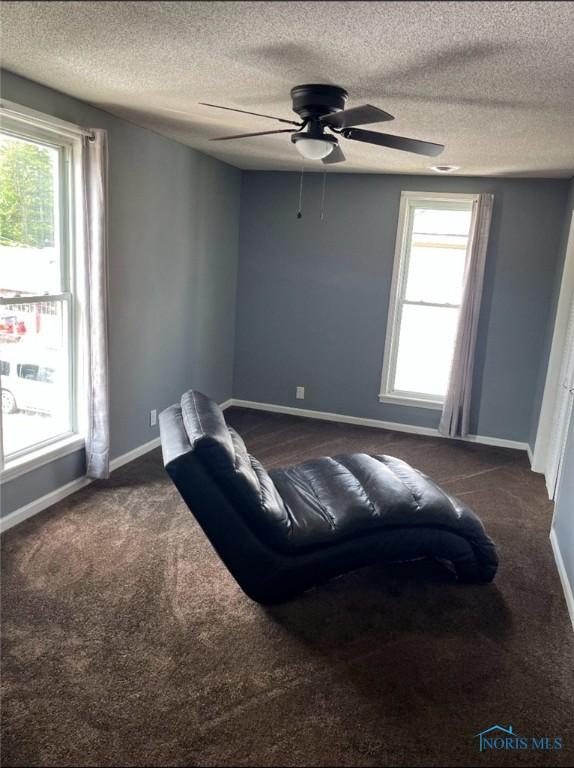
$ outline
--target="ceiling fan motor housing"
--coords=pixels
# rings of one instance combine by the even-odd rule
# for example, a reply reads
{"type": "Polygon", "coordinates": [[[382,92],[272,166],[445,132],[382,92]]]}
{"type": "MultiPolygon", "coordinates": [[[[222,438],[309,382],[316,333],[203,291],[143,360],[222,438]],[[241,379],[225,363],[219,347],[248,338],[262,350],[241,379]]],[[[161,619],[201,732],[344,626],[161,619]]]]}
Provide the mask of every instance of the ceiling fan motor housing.
{"type": "Polygon", "coordinates": [[[321,84],[307,84],[295,86],[291,89],[291,93],[293,110],[305,121],[326,114],[332,113],[344,109],[348,95],[346,90],[337,86],[321,84]]]}

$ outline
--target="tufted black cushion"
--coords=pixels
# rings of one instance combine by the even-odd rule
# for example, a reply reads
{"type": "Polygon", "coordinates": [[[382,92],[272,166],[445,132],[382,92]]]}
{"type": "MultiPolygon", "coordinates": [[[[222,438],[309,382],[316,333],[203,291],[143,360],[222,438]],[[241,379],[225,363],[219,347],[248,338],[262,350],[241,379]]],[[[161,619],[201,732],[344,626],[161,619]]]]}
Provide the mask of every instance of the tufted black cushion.
{"type": "Polygon", "coordinates": [[[388,456],[372,456],[364,454],[352,454],[311,460],[290,469],[273,471],[271,476],[290,513],[290,526],[287,534],[277,541],[283,548],[295,550],[301,547],[322,545],[350,536],[389,526],[461,526],[461,520],[468,511],[444,492],[431,480],[401,460],[388,456]]]}
{"type": "Polygon", "coordinates": [[[274,544],[286,551],[296,551],[302,548],[319,547],[353,536],[366,534],[372,531],[401,527],[410,529],[451,531],[467,540],[484,566],[496,568],[497,561],[494,546],[486,536],[482,524],[473,512],[460,501],[443,490],[428,477],[399,459],[383,455],[351,454],[307,461],[293,468],[271,471],[271,477],[289,513],[290,526],[276,531],[274,544]]]}
{"type": "Polygon", "coordinates": [[[428,556],[450,560],[461,577],[488,581],[494,576],[498,564],[495,548],[475,514],[459,500],[445,492],[429,478],[396,457],[359,454],[313,459],[291,468],[268,472],[248,453],[241,437],[227,425],[219,407],[203,394],[191,390],[182,397],[181,406],[173,406],[159,415],[165,466],[202,526],[240,583],[256,600],[260,594],[275,596],[304,588],[319,578],[362,564],[377,559],[405,559],[428,556]],[[262,570],[269,583],[252,585],[254,575],[262,570]],[[281,573],[292,573],[292,585],[280,583],[281,573]],[[255,550],[258,563],[249,560],[255,550]],[[226,516],[220,512],[224,508],[231,510],[226,516]]]}

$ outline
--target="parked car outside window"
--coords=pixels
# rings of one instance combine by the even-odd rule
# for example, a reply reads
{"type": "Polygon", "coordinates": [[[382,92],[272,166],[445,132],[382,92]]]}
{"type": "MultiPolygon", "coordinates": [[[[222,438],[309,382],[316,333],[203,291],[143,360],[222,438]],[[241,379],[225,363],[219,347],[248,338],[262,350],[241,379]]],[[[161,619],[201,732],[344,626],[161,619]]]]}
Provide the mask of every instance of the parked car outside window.
{"type": "Polygon", "coordinates": [[[56,355],[52,356],[43,352],[19,348],[17,352],[3,348],[0,353],[3,357],[0,361],[2,412],[10,414],[19,411],[34,411],[48,414],[52,413],[54,404],[54,393],[53,389],[57,376],[58,361],[56,355]]]}

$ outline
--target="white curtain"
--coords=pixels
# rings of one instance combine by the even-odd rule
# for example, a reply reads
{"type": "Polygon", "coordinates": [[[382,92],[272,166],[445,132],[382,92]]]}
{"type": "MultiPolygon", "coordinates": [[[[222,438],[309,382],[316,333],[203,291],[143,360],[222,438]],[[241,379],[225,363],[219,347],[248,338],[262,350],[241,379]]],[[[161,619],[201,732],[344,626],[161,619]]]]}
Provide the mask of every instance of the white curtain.
{"type": "Polygon", "coordinates": [[[484,277],[487,247],[494,199],[493,194],[481,194],[473,205],[469,252],[456,340],[448,388],[439,427],[440,434],[453,437],[463,437],[469,434],[471,395],[476,341],[484,277]]]}
{"type": "Polygon", "coordinates": [[[86,442],[87,476],[93,478],[107,478],[109,474],[109,369],[108,336],[108,154],[106,130],[92,129],[93,136],[83,136],[82,161],[84,240],[86,256],[86,267],[87,361],[88,420],[86,442]]]}

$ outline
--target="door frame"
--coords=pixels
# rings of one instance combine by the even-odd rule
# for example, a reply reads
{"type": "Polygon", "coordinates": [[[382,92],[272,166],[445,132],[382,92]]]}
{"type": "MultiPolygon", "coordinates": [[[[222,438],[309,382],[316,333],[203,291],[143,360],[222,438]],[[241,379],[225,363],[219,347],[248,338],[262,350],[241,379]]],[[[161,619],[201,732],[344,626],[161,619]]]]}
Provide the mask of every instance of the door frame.
{"type": "Polygon", "coordinates": [[[574,296],[574,209],[571,217],[560,291],[552,342],[537,433],[531,461],[532,470],[536,472],[545,473],[549,452],[554,416],[559,397],[560,375],[565,353],[570,312],[574,296]]]}
{"type": "Polygon", "coordinates": [[[566,445],[574,400],[574,296],[573,298],[569,318],[566,340],[560,374],[552,427],[546,461],[545,478],[549,498],[554,499],[559,484],[562,471],[562,462],[566,445]]]}

